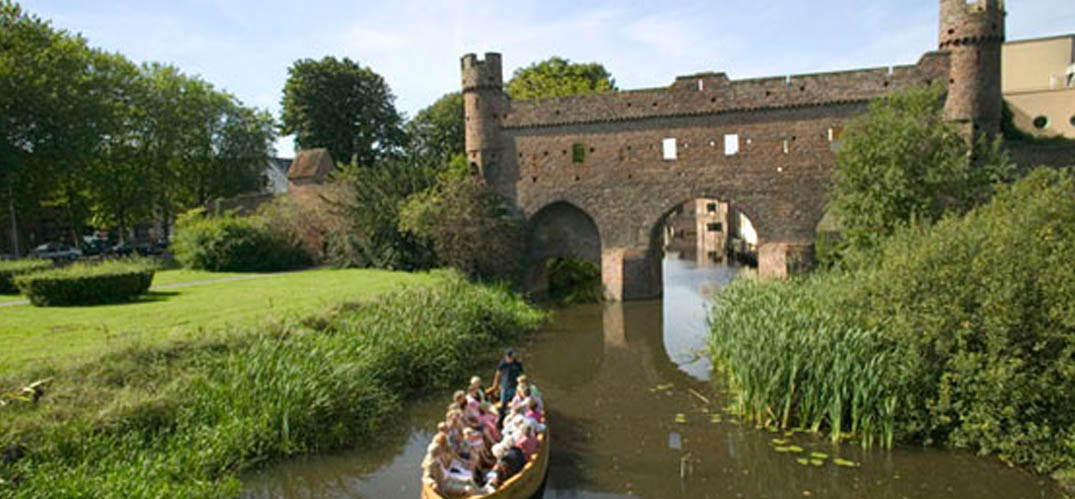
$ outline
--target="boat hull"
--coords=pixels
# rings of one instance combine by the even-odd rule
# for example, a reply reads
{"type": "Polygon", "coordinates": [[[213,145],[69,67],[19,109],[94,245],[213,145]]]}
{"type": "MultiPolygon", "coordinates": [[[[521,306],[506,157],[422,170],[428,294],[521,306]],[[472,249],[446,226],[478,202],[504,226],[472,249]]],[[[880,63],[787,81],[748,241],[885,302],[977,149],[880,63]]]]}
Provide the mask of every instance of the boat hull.
{"type": "MultiPolygon", "coordinates": [[[[491,494],[475,496],[466,496],[471,498],[492,499],[530,499],[536,495],[542,490],[548,470],[550,447],[549,430],[546,424],[546,429],[539,436],[539,444],[537,448],[521,471],[509,479],[491,494]]],[[[458,498],[464,496],[442,496],[430,488],[427,484],[423,483],[421,497],[423,499],[443,499],[458,498]]]]}

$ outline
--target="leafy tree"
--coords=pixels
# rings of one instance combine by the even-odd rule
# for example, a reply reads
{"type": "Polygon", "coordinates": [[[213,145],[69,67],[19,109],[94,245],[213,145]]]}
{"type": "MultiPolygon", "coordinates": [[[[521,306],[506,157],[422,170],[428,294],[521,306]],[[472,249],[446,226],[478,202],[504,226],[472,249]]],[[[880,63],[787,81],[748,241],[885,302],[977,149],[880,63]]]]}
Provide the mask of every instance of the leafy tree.
{"type": "Polygon", "coordinates": [[[434,164],[447,164],[452,156],[465,153],[464,105],[461,92],[454,92],[445,95],[428,107],[420,111],[406,126],[409,141],[408,148],[409,154],[423,158],[434,164]]]}
{"type": "Polygon", "coordinates": [[[830,203],[842,226],[842,236],[847,247],[860,250],[874,247],[897,228],[912,221],[932,222],[949,212],[961,213],[989,198],[996,182],[1007,178],[1011,169],[1007,157],[1000,151],[999,142],[976,144],[973,156],[966,139],[943,116],[941,104],[943,88],[917,88],[893,93],[872,102],[867,113],[848,123],[838,155],[830,203]]]}
{"type": "Polygon", "coordinates": [[[434,250],[439,265],[452,266],[474,279],[514,282],[519,278],[525,241],[525,222],[509,201],[489,190],[479,178],[470,174],[464,156],[454,157],[450,168],[441,174],[435,186],[408,197],[400,211],[399,228],[429,242],[434,250]]]}
{"type": "Polygon", "coordinates": [[[516,70],[512,78],[507,85],[507,92],[515,99],[529,99],[547,97],[558,97],[585,94],[608,92],[617,90],[611,75],[600,63],[573,63],[566,59],[554,56],[547,60],[516,70]]]}
{"type": "Polygon", "coordinates": [[[399,229],[400,206],[407,197],[431,186],[435,180],[435,169],[432,165],[410,158],[392,158],[378,163],[375,168],[364,168],[354,164],[344,167],[333,182],[335,215],[345,220],[342,229],[328,235],[327,261],[336,265],[347,267],[369,267],[404,270],[424,269],[433,266],[433,256],[428,244],[411,234],[399,229]]]}
{"type": "Polygon", "coordinates": [[[108,132],[100,117],[107,115],[102,108],[101,72],[94,66],[100,59],[87,47],[84,39],[53,28],[48,22],[24,12],[19,5],[5,0],[0,0],[0,152],[0,181],[4,182],[13,249],[17,252],[19,248],[16,214],[36,210],[38,201],[45,198],[64,199],[75,195],[74,186],[60,180],[82,166],[95,151],[100,134],[108,132]]]}
{"type": "Polygon", "coordinates": [[[283,91],[282,106],[282,134],[296,134],[295,142],[300,149],[326,147],[336,160],[368,166],[393,153],[403,143],[402,118],[393,105],[394,97],[384,79],[368,67],[363,67],[348,58],[325,57],[319,61],[304,59],[296,61],[289,69],[289,76],[283,91]]]}

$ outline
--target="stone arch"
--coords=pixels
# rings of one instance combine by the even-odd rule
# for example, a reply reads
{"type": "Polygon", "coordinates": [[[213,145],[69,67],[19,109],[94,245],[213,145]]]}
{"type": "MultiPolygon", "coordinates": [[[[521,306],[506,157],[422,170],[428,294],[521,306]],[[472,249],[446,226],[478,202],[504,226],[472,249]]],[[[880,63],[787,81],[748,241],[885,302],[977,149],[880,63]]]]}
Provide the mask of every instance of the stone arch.
{"type": "Polygon", "coordinates": [[[658,211],[646,215],[643,227],[648,229],[644,257],[645,261],[649,262],[652,283],[650,288],[659,294],[663,294],[663,269],[661,263],[664,257],[664,245],[662,231],[670,216],[676,208],[692,200],[707,198],[730,204],[749,219],[757,235],[759,248],[764,240],[762,222],[758,217],[758,211],[751,203],[743,201],[737,197],[728,195],[718,190],[699,190],[691,193],[688,197],[681,199],[677,198],[673,201],[658,205],[658,211]]]}
{"type": "Polygon", "coordinates": [[[532,213],[528,222],[527,287],[532,292],[542,293],[546,290],[547,278],[545,271],[545,262],[550,258],[573,258],[593,263],[600,267],[602,243],[599,227],[592,216],[574,204],[567,201],[560,200],[549,203],[532,213]]]}

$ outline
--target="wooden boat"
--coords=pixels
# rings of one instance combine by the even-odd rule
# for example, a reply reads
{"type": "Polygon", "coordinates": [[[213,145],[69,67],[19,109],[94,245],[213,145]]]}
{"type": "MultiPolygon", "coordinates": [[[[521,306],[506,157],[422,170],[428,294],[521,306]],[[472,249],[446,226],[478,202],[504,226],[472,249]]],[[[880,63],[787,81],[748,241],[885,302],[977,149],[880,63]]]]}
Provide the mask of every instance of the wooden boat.
{"type": "MultiPolygon", "coordinates": [[[[542,423],[546,425],[545,430],[538,435],[539,442],[535,451],[520,472],[510,478],[491,494],[466,496],[469,499],[529,499],[535,496],[543,487],[547,473],[550,451],[549,428],[547,424],[546,417],[542,417],[542,423]]],[[[421,499],[457,499],[465,496],[442,496],[433,490],[423,482],[421,495],[421,499]]]]}

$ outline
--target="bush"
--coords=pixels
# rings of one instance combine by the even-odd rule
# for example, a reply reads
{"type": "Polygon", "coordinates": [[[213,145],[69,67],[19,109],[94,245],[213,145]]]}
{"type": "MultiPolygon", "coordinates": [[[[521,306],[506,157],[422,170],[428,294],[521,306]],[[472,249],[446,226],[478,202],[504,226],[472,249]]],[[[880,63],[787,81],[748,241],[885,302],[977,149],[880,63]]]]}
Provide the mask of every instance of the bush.
{"type": "MultiPolygon", "coordinates": [[[[845,398],[854,394],[839,387],[856,386],[850,379],[825,381],[802,378],[796,381],[793,395],[766,395],[789,379],[778,372],[787,358],[826,350],[856,367],[848,371],[880,375],[874,386],[882,387],[881,404],[894,404],[894,434],[897,439],[965,447],[1044,472],[1075,465],[1075,453],[1069,445],[1075,438],[1075,375],[1075,266],[1070,263],[1075,246],[1075,178],[1068,172],[1040,169],[1009,187],[1001,188],[995,199],[962,217],[950,217],[933,226],[911,226],[899,230],[868,257],[874,265],[854,264],[851,271],[834,271],[794,282],[752,287],[739,283],[720,296],[713,316],[713,361],[726,367],[726,376],[743,394],[744,411],[781,414],[780,402],[791,400],[793,415],[815,413],[796,409],[807,402],[800,394],[820,390],[843,391],[845,398]],[[844,337],[857,331],[878,331],[871,343],[845,354],[844,337]],[[797,341],[818,341],[813,349],[787,347],[797,341]],[[894,366],[880,362],[886,351],[899,358],[894,366]],[[781,337],[795,332],[806,339],[781,337]]],[[[802,365],[815,370],[827,365],[828,357],[802,365]]],[[[853,402],[839,417],[857,419],[853,402]]],[[[831,416],[824,424],[843,430],[831,416]]],[[[793,422],[816,425],[816,418],[793,422]]]]}
{"type": "Polygon", "coordinates": [[[279,271],[312,265],[312,258],[303,249],[301,242],[286,226],[274,225],[267,218],[260,216],[240,217],[230,214],[206,216],[203,209],[197,209],[180,216],[177,220],[172,242],[172,250],[177,261],[186,268],[213,271],[279,271]]]}
{"type": "Polygon", "coordinates": [[[24,274],[15,277],[15,284],[34,306],[72,306],[105,304],[129,301],[149,290],[156,268],[151,264],[141,260],[122,260],[91,264],[78,263],[67,267],[24,274]]]}
{"type": "Polygon", "coordinates": [[[549,287],[548,289],[549,297],[555,303],[563,304],[600,302],[603,297],[603,284],[601,278],[601,270],[598,265],[588,261],[571,258],[555,258],[545,261],[549,287]]]}
{"type": "Polygon", "coordinates": [[[400,211],[400,229],[414,235],[421,240],[430,242],[435,254],[438,265],[453,267],[471,278],[490,281],[518,282],[521,275],[523,250],[525,246],[525,222],[508,201],[487,188],[479,178],[468,173],[465,162],[458,156],[453,172],[442,175],[437,184],[431,188],[407,198],[400,211]]]}
{"type": "Polygon", "coordinates": [[[51,261],[46,259],[24,259],[22,260],[0,261],[0,294],[13,294],[18,293],[18,289],[14,283],[14,278],[18,275],[43,270],[51,269],[53,265],[51,261]]]}

